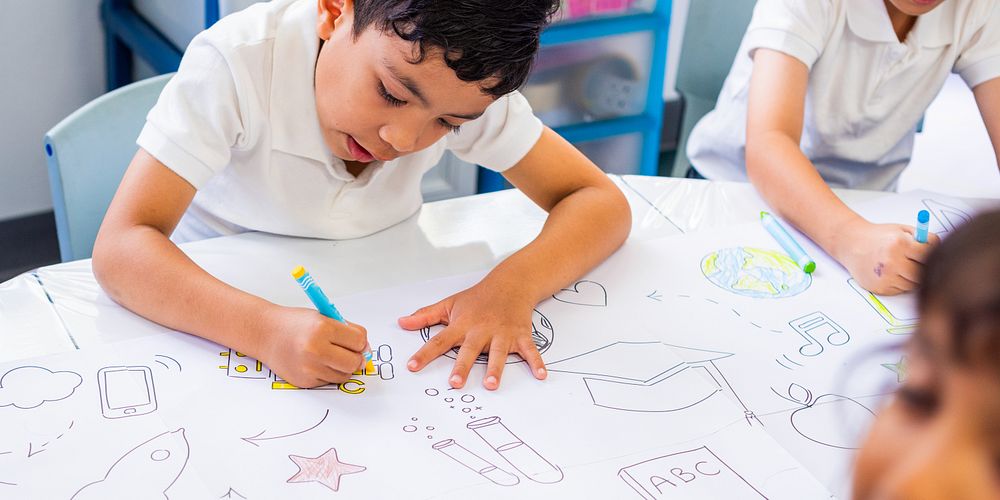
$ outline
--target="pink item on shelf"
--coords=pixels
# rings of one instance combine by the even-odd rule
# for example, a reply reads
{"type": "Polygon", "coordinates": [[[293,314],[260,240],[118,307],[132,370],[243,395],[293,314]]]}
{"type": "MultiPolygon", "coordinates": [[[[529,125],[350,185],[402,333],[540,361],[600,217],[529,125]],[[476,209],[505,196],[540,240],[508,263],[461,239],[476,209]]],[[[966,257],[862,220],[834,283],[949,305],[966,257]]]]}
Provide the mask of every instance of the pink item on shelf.
{"type": "Polygon", "coordinates": [[[625,12],[630,9],[636,0],[564,0],[563,5],[563,20],[573,19],[595,15],[610,14],[617,14],[625,12]]]}
{"type": "Polygon", "coordinates": [[[570,19],[590,15],[591,11],[591,0],[567,0],[564,6],[564,10],[566,14],[565,18],[570,19]]]}
{"type": "Polygon", "coordinates": [[[632,0],[594,0],[593,5],[593,12],[596,14],[601,14],[622,12],[628,9],[634,1],[632,0]]]}

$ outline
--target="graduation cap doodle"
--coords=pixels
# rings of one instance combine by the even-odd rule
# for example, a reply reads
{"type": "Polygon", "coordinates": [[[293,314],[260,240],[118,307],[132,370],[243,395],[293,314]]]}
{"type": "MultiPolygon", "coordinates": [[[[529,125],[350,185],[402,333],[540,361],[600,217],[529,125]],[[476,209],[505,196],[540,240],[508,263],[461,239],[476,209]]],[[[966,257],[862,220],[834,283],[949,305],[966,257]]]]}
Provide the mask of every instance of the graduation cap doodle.
{"type": "MultiPolygon", "coordinates": [[[[594,404],[601,407],[629,412],[672,412],[692,407],[731,387],[714,362],[734,355],[730,353],[673,345],[660,342],[616,342],[600,348],[548,364],[549,371],[584,375],[583,379],[594,404]]],[[[756,419],[750,411],[744,407],[748,422],[756,419]]]]}

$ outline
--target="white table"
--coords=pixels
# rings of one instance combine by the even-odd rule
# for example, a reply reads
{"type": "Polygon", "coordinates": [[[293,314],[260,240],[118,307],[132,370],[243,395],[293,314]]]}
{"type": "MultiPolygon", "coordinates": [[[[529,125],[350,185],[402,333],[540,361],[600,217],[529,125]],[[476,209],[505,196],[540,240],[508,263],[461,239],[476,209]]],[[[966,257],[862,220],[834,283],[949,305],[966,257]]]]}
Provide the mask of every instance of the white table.
{"type": "MultiPolygon", "coordinates": [[[[487,269],[529,242],[539,232],[546,215],[517,190],[499,192],[425,204],[418,214],[395,226],[363,239],[336,241],[290,238],[254,232],[181,245],[185,252],[211,274],[241,289],[262,294],[258,283],[286,281],[289,269],[301,263],[321,277],[328,294],[335,297],[487,269]]],[[[149,323],[112,302],[101,290],[93,276],[89,259],[45,267],[22,275],[0,285],[0,361],[18,359],[131,338],[127,331],[102,329],[101,324],[110,321],[143,324],[136,330],[150,331],[149,323]]],[[[754,221],[766,205],[749,184],[641,176],[611,176],[626,195],[632,208],[633,226],[631,239],[647,239],[754,221]]],[[[882,192],[839,190],[838,194],[851,206],[894,195],[882,192]]],[[[968,200],[975,208],[995,204],[996,200],[968,200]]]]}
{"type": "MultiPolygon", "coordinates": [[[[377,234],[356,240],[338,241],[293,238],[257,233],[218,238],[182,245],[182,249],[203,268],[224,281],[249,292],[274,299],[273,284],[287,282],[289,269],[300,263],[321,277],[327,293],[336,297],[488,269],[530,241],[541,229],[546,215],[519,192],[508,191],[426,204],[416,216],[377,234]]],[[[0,284],[0,362],[77,349],[167,331],[116,305],[102,291],[93,276],[89,259],[45,267],[0,284]]],[[[649,239],[752,222],[766,205],[750,185],[666,178],[612,177],[629,199],[633,217],[632,239],[649,239]]],[[[857,191],[837,192],[852,207],[897,195],[886,193],[857,191]]],[[[974,208],[982,208],[998,201],[968,200],[974,208]]],[[[844,479],[839,479],[830,487],[844,489],[844,479]]]]}

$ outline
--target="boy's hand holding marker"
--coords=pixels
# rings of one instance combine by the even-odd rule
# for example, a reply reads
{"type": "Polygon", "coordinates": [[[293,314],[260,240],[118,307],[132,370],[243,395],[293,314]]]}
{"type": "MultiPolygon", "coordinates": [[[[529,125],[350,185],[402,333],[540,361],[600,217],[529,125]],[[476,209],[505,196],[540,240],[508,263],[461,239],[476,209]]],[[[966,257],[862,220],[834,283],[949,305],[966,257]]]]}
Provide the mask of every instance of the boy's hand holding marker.
{"type": "Polygon", "coordinates": [[[270,330],[275,333],[264,338],[261,360],[273,371],[291,384],[301,388],[311,388],[333,383],[342,383],[351,378],[351,374],[365,365],[364,354],[368,349],[367,332],[364,327],[350,323],[342,323],[322,315],[314,309],[300,308],[280,308],[278,314],[273,317],[275,323],[270,330]]]}
{"type": "Polygon", "coordinates": [[[884,295],[892,295],[912,291],[920,282],[924,263],[929,254],[941,241],[937,235],[928,232],[925,243],[918,241],[915,227],[897,224],[874,224],[859,218],[856,222],[846,227],[839,244],[834,249],[834,258],[841,262],[862,287],[874,293],[884,295]]]}
{"type": "Polygon", "coordinates": [[[300,266],[291,273],[303,288],[315,306],[316,310],[301,308],[280,308],[274,318],[275,322],[271,330],[282,334],[266,336],[265,340],[263,361],[276,373],[288,382],[298,387],[308,388],[347,381],[353,372],[364,368],[371,355],[366,330],[363,326],[345,321],[333,305],[307,272],[300,266]]]}

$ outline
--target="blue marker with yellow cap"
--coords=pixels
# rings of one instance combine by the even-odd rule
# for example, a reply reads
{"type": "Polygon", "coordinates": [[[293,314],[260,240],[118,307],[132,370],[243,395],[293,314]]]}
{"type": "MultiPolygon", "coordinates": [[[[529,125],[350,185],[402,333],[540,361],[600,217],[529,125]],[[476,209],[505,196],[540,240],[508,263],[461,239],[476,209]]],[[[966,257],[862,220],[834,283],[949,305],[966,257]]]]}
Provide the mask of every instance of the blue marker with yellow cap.
{"type": "MultiPolygon", "coordinates": [[[[297,266],[291,273],[293,277],[301,287],[319,312],[325,316],[340,322],[346,324],[347,322],[308,272],[301,266],[297,266]]],[[[372,356],[371,352],[365,352],[364,357],[367,365],[372,365],[372,356]]],[[[366,370],[370,367],[366,366],[366,370]]]]}

